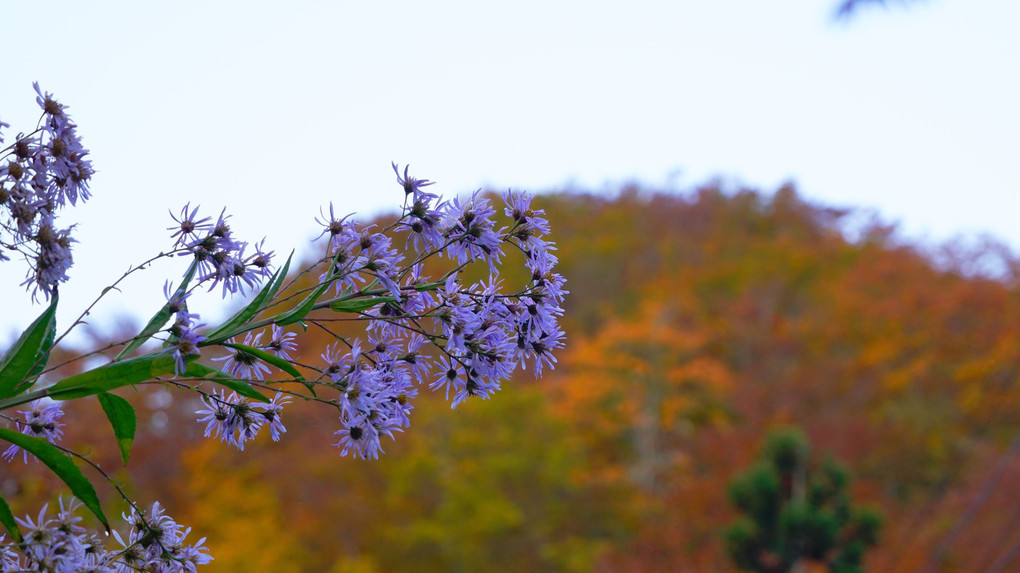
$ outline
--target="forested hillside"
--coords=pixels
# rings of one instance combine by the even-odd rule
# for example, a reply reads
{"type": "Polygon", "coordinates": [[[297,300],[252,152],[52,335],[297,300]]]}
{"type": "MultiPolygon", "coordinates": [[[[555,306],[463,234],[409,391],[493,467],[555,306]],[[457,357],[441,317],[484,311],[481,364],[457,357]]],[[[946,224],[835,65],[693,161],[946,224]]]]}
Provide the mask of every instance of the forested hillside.
{"type": "MultiPolygon", "coordinates": [[[[711,185],[688,195],[656,194],[631,187],[612,197],[556,193],[535,199],[550,220],[569,294],[563,321],[568,338],[556,369],[538,381],[513,382],[490,400],[469,400],[450,414],[448,403],[423,387],[411,420],[415,430],[384,444],[387,453],[378,463],[339,458],[330,441],[334,423],[321,408],[292,407],[286,414],[287,433],[280,444],[261,439],[242,455],[220,442],[201,439],[192,404],[168,389],[143,388],[135,401],[160,414],[140,434],[130,472],[155,490],[135,497],[157,497],[207,542],[215,559],[209,571],[732,571],[722,532],[736,514],[727,497],[728,482],[751,464],[768,430],[797,425],[817,452],[839,458],[851,470],[853,499],[880,509],[886,518],[877,547],[866,553],[865,571],[916,571],[931,556],[938,571],[985,571],[1020,538],[1011,534],[1020,518],[1020,471],[1004,453],[1020,426],[1020,285],[1011,272],[1017,265],[997,247],[933,253],[902,240],[890,226],[862,224],[845,211],[813,206],[788,186],[768,195],[752,191],[724,192],[711,185]],[[976,256],[997,256],[996,277],[973,272],[976,256]]],[[[309,330],[300,361],[313,365],[330,341],[324,332],[309,330]]],[[[112,441],[102,422],[69,443],[112,441]]],[[[28,507],[39,486],[29,479],[15,485],[28,507]]],[[[78,408],[67,416],[102,416],[98,409],[78,408]]]]}

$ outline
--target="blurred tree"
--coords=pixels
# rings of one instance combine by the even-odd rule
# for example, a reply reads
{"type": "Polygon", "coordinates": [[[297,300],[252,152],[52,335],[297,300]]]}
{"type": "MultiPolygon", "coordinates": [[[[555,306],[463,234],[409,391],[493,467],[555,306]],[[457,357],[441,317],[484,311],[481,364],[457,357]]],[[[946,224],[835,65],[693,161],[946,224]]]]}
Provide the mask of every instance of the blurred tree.
{"type": "Polygon", "coordinates": [[[729,486],[730,501],[745,515],[726,528],[727,551],[740,569],[769,573],[780,573],[799,569],[803,559],[823,563],[834,573],[849,573],[861,571],[861,559],[866,549],[876,544],[882,521],[879,511],[851,506],[848,491],[849,476],[843,466],[829,457],[813,467],[809,464],[810,451],[808,443],[800,429],[784,429],[770,433],[754,467],[736,476],[729,486]]]}
{"type": "MultiPolygon", "coordinates": [[[[170,389],[156,389],[166,401],[141,392],[129,399],[166,415],[166,424],[140,426],[130,475],[163,491],[151,493],[210,542],[217,565],[260,554],[266,538],[236,520],[258,523],[298,546],[300,571],[529,570],[732,571],[720,532],[731,518],[725,480],[752,465],[762,434],[781,424],[797,424],[814,437],[816,449],[835,453],[854,470],[853,499],[881,502],[889,519],[883,528],[883,545],[866,551],[866,567],[884,573],[915,571],[943,541],[1020,425],[1020,262],[999,245],[979,245],[976,251],[949,244],[939,256],[898,236],[893,227],[803,201],[789,184],[771,194],[708,185],[684,195],[628,188],[616,195],[549,194],[536,199],[562,237],[557,253],[570,290],[564,322],[569,339],[558,368],[539,384],[511,385],[494,401],[470,401],[449,415],[449,404],[423,387],[411,420],[416,430],[386,443],[387,456],[371,463],[337,459],[334,414],[297,404],[284,415],[288,432],[280,444],[256,442],[242,465],[217,444],[195,445],[203,433],[193,414],[197,406],[170,389]],[[188,498],[177,485],[195,477],[207,498],[188,498]],[[994,265],[973,263],[1002,251],[994,265]]],[[[1020,535],[1012,520],[1020,498],[1020,464],[1004,477],[986,506],[946,549],[947,563],[990,564],[1020,535]]],[[[84,402],[66,414],[82,418],[67,443],[99,443],[113,438],[98,404],[84,402]]],[[[302,363],[315,365],[333,337],[322,329],[302,333],[302,363]]],[[[31,482],[17,483],[0,469],[3,492],[44,490],[31,482]]],[[[329,330],[354,335],[345,323],[332,323],[329,330]]],[[[289,556],[266,559],[286,570],[289,556]]],[[[119,467],[113,451],[103,467],[119,467]]],[[[513,285],[527,276],[507,276],[513,285]]]]}
{"type": "Polygon", "coordinates": [[[564,372],[567,376],[556,390],[560,410],[581,433],[593,454],[591,477],[612,480],[626,479],[650,493],[661,492],[675,484],[670,481],[686,463],[696,430],[725,424],[730,416],[727,405],[733,378],[726,366],[708,351],[709,335],[693,321],[695,315],[684,307],[682,299],[674,298],[672,304],[648,298],[627,316],[612,319],[593,337],[575,341],[564,360],[564,372]]]}
{"type": "Polygon", "coordinates": [[[415,414],[416,433],[401,437],[407,441],[391,458],[382,510],[383,519],[365,546],[383,571],[591,571],[597,558],[610,542],[619,540],[625,524],[612,490],[592,487],[579,478],[585,473],[585,449],[568,435],[566,425],[549,414],[547,400],[536,389],[505,388],[496,400],[467,402],[451,416],[444,400],[432,400],[415,414]]]}
{"type": "Polygon", "coordinates": [[[298,573],[302,571],[301,544],[292,528],[282,527],[287,511],[270,481],[265,480],[258,463],[246,463],[247,458],[242,458],[219,442],[206,440],[184,454],[182,461],[188,477],[187,484],[177,484],[183,494],[193,502],[187,507],[177,507],[180,512],[189,516],[189,522],[196,532],[208,538],[208,544],[213,550],[214,561],[202,568],[202,572],[269,571],[284,573],[298,573]]]}

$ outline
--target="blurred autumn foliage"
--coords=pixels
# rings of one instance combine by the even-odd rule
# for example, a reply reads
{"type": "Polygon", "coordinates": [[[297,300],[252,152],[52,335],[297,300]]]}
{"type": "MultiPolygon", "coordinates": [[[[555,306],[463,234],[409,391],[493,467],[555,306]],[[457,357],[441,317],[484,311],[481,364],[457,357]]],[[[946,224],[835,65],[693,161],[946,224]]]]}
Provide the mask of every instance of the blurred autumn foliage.
{"type": "MultiPolygon", "coordinates": [[[[722,532],[738,515],[727,499],[727,485],[753,462],[770,429],[799,426],[815,450],[839,457],[849,470],[852,500],[880,507],[885,518],[879,543],[865,555],[864,571],[982,571],[999,564],[1020,540],[1020,470],[1007,447],[1020,425],[1020,263],[996,243],[927,249],[900,239],[894,229],[850,211],[812,206],[787,185],[770,195],[709,185],[685,195],[626,189],[614,197],[564,193],[537,197],[552,224],[570,294],[563,323],[569,338],[556,370],[537,382],[523,376],[489,401],[471,400],[455,410],[423,388],[407,433],[384,445],[387,453],[378,463],[340,459],[332,446],[337,420],[321,407],[294,405],[284,413],[288,431],[279,445],[260,439],[241,454],[216,441],[201,440],[192,402],[178,392],[149,388],[123,393],[145,415],[130,468],[118,474],[146,491],[133,491],[138,499],[158,498],[178,520],[205,536],[216,559],[207,571],[308,571],[342,573],[400,571],[733,571],[722,532]]],[[[86,404],[68,413],[70,440],[96,444],[106,467],[117,468],[116,452],[98,408],[86,404]]],[[[5,469],[0,487],[28,513],[44,492],[36,477],[9,477],[5,469]]],[[[330,336],[310,330],[302,340],[303,363],[316,363],[330,336]]]]}

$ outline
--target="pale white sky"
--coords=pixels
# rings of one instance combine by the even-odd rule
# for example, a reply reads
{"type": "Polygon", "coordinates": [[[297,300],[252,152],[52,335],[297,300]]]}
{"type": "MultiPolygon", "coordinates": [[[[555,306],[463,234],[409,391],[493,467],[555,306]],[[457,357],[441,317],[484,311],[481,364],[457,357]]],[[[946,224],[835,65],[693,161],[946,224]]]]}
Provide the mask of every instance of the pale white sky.
{"type": "MultiPolygon", "coordinates": [[[[884,9],[866,6],[848,22],[834,22],[835,0],[596,1],[262,2],[3,2],[5,56],[0,74],[0,118],[12,124],[6,135],[34,126],[37,116],[31,82],[37,80],[69,107],[97,167],[91,202],[63,214],[62,223],[79,222],[72,281],[62,289],[60,324],[64,327],[100,289],[133,264],[168,246],[169,211],[191,200],[212,216],[226,205],[239,238],[262,239],[283,254],[317,234],[314,218],[323,204],[368,216],[395,207],[401,198],[389,162],[411,163],[413,174],[439,182],[435,189],[447,196],[481,187],[547,190],[565,187],[604,189],[629,180],[685,188],[718,176],[769,191],[792,179],[805,197],[830,205],[871,207],[915,237],[939,240],[960,232],[988,232],[1020,247],[1020,80],[1018,76],[1020,3],[997,0],[932,0],[884,9]]],[[[95,313],[102,318],[129,311],[148,317],[163,301],[159,285],[183,272],[184,260],[155,268],[132,280],[95,313]]],[[[23,264],[12,260],[2,268],[0,340],[7,339],[42,311],[20,287],[23,264]]],[[[211,298],[195,311],[214,316],[218,305],[211,298]]]]}

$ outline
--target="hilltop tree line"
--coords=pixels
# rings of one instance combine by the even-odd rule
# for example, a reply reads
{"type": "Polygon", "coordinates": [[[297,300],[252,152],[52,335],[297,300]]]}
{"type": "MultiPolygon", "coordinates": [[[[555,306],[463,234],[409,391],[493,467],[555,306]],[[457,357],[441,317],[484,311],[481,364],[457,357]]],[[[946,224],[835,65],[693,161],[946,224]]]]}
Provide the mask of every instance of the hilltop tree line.
{"type": "MultiPolygon", "coordinates": [[[[518,381],[505,387],[497,401],[469,400],[450,415],[448,403],[424,389],[411,418],[416,430],[384,444],[388,455],[370,463],[337,458],[335,449],[311,438],[317,425],[334,423],[317,407],[287,419],[288,447],[258,440],[243,458],[217,442],[201,441],[192,401],[171,390],[146,391],[144,400],[159,423],[140,429],[130,475],[156,488],[151,493],[208,539],[215,560],[208,571],[250,570],[355,572],[433,570],[462,571],[732,571],[734,549],[751,538],[735,524],[743,513],[731,486],[754,465],[770,431],[797,426],[813,451],[842,460],[838,467],[811,461],[817,475],[840,480],[845,508],[872,507],[885,518],[861,557],[864,571],[913,571],[936,552],[944,570],[989,567],[1014,542],[1009,524],[1020,518],[1013,468],[990,489],[987,475],[1020,427],[1020,264],[1001,246],[927,248],[904,239],[889,225],[804,201],[790,185],[769,194],[708,185],[687,194],[655,193],[632,186],[611,197],[575,193],[549,194],[537,198],[557,232],[561,273],[569,279],[564,324],[568,341],[556,370],[537,382],[518,381]],[[986,507],[948,536],[982,487],[991,493],[986,507]]],[[[7,497],[36,508],[44,491],[39,478],[0,481],[7,497]]],[[[110,440],[102,424],[76,424],[68,443],[110,440]]],[[[310,328],[301,349],[326,345],[327,335],[310,328]]],[[[837,543],[809,558],[831,564],[841,550],[837,543]]],[[[103,416],[87,404],[67,416],[103,416]]],[[[321,348],[298,360],[314,363],[321,348]]]]}

